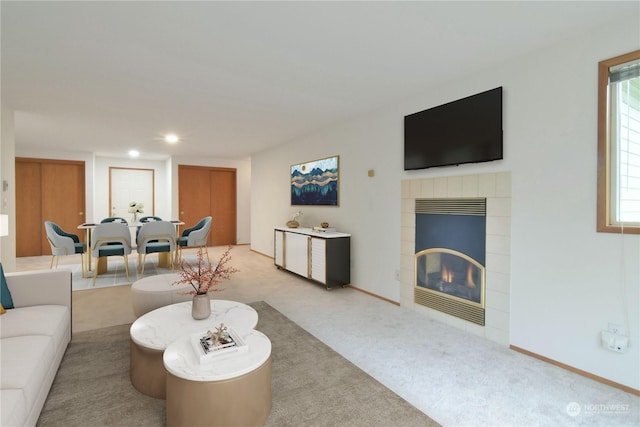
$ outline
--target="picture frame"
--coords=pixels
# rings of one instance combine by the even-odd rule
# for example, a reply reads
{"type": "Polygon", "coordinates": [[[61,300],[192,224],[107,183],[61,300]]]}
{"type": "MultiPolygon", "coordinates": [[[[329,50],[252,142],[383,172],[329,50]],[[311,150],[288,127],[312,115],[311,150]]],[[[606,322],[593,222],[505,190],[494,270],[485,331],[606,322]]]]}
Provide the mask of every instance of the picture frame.
{"type": "Polygon", "coordinates": [[[334,156],[297,164],[291,166],[290,170],[291,206],[339,206],[339,156],[334,156]]]}

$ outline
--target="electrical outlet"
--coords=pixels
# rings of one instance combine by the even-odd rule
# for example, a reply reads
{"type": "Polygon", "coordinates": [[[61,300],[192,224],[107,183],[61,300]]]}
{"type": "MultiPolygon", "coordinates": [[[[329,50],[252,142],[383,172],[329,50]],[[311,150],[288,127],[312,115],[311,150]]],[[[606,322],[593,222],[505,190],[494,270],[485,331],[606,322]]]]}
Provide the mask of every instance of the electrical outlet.
{"type": "Polygon", "coordinates": [[[612,323],[608,323],[608,332],[610,332],[617,335],[626,335],[626,331],[623,326],[618,324],[612,323]]]}
{"type": "Polygon", "coordinates": [[[601,342],[603,347],[610,350],[620,353],[625,353],[629,346],[629,342],[628,337],[615,334],[608,331],[601,331],[601,342]]]}

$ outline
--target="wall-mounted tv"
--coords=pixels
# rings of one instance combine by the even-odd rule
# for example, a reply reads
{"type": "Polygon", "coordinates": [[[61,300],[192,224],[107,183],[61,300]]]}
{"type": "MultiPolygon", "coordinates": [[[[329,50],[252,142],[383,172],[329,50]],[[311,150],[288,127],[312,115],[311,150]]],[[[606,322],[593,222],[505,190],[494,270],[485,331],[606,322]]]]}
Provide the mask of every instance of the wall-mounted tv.
{"type": "Polygon", "coordinates": [[[404,120],[404,170],[410,170],[434,167],[484,162],[503,159],[502,103],[502,86],[487,91],[406,116],[404,120]]]}

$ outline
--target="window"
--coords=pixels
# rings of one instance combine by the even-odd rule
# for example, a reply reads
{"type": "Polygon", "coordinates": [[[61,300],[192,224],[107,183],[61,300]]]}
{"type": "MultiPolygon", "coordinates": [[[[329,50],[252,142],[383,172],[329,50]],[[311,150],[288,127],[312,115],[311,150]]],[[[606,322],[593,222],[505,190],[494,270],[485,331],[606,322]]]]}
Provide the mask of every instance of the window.
{"type": "Polygon", "coordinates": [[[597,230],[603,232],[629,233],[640,234],[640,50],[599,62],[598,93],[598,197],[597,230]]]}

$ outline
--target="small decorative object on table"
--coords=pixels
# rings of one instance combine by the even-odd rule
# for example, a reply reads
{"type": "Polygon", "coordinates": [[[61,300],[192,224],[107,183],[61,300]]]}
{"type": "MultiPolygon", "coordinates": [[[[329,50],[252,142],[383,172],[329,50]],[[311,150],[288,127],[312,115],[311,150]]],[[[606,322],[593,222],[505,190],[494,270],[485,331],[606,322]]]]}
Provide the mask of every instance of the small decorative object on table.
{"type": "Polygon", "coordinates": [[[299,217],[303,215],[304,214],[300,211],[297,211],[294,215],[293,219],[289,221],[287,221],[286,226],[290,228],[298,228],[299,226],[300,225],[298,221],[297,221],[299,217]]]}
{"type": "Polygon", "coordinates": [[[197,256],[197,261],[195,265],[190,263],[184,259],[181,262],[177,273],[180,278],[172,284],[189,284],[195,289],[186,293],[194,296],[192,306],[192,317],[197,320],[207,319],[211,313],[209,294],[210,291],[221,291],[225,289],[214,288],[223,280],[230,279],[231,274],[240,271],[232,267],[226,266],[227,262],[231,259],[230,252],[233,246],[229,246],[223,254],[215,266],[206,262],[201,247],[198,251],[197,256]]]}
{"type": "Polygon", "coordinates": [[[320,227],[316,226],[313,227],[313,231],[318,232],[335,232],[337,231],[335,227],[329,227],[329,224],[325,222],[323,222],[320,227]]]}
{"type": "Polygon", "coordinates": [[[134,223],[138,222],[138,214],[143,213],[144,213],[144,204],[140,203],[134,201],[129,203],[129,207],[128,212],[134,215],[132,217],[132,222],[134,223]]]}
{"type": "Polygon", "coordinates": [[[216,328],[214,333],[210,329],[205,333],[196,333],[191,335],[191,342],[201,364],[214,358],[218,359],[230,356],[231,355],[248,351],[248,347],[239,335],[234,331],[222,323],[216,328]]]}

